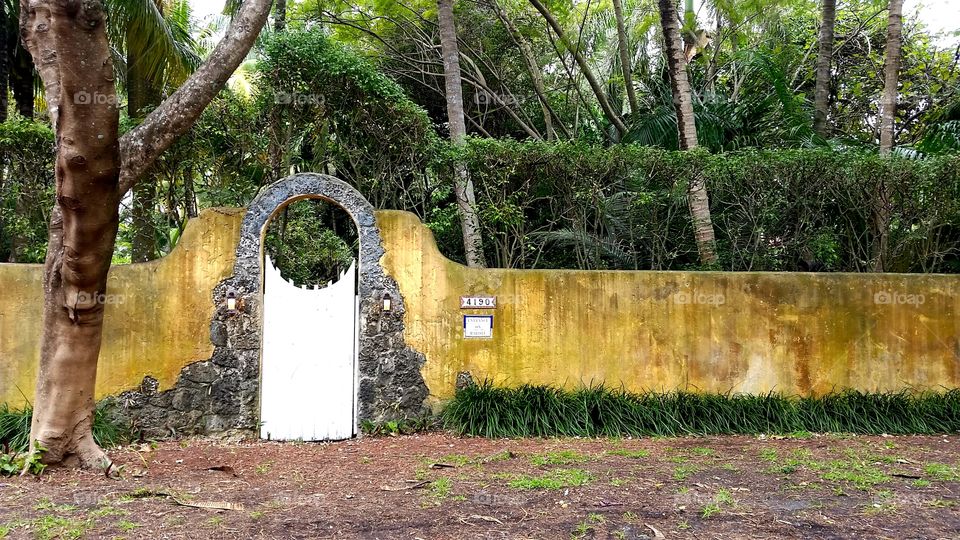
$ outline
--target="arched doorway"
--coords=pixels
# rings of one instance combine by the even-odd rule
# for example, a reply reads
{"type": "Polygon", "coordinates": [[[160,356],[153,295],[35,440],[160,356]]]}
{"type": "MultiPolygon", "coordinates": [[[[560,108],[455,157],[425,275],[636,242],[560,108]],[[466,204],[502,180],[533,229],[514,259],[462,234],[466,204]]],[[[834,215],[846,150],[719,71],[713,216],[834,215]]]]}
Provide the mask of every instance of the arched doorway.
{"type": "Polygon", "coordinates": [[[340,206],[323,198],[307,198],[284,204],[267,225],[263,253],[263,332],[260,399],[260,437],[269,440],[343,440],[355,436],[357,431],[357,405],[358,311],[357,278],[358,239],[353,221],[340,206]]]}
{"type": "Polygon", "coordinates": [[[405,304],[395,280],[386,273],[380,263],[384,250],[373,206],[351,186],[331,176],[311,173],[301,173],[280,180],[264,189],[249,206],[242,222],[233,275],[221,282],[214,294],[214,301],[222,306],[231,292],[246,301],[245,308],[232,316],[221,309],[213,325],[223,325],[226,332],[224,343],[216,348],[214,355],[236,359],[239,369],[226,370],[224,376],[236,379],[239,407],[233,421],[238,426],[256,426],[258,432],[261,420],[264,320],[264,243],[269,222],[288,204],[303,199],[322,199],[337,205],[347,213],[355,226],[358,246],[356,289],[356,351],[354,423],[366,420],[374,422],[420,415],[425,411],[425,400],[429,392],[419,371],[425,360],[422,354],[407,346],[403,337],[405,304]],[[389,309],[385,309],[385,298],[391,299],[389,309]],[[243,367],[251,364],[257,368],[249,371],[243,367]]]}
{"type": "Polygon", "coordinates": [[[374,209],[366,199],[351,186],[331,176],[302,172],[280,180],[262,189],[244,213],[231,274],[223,278],[213,290],[210,300],[216,308],[209,330],[209,338],[214,347],[211,357],[186,365],[173,387],[158,392],[156,379],[146,377],[140,388],[121,394],[124,410],[137,425],[152,437],[189,434],[239,433],[256,436],[261,432],[261,373],[263,322],[264,241],[268,224],[286,204],[300,199],[319,198],[332,202],[344,210],[355,225],[358,248],[356,295],[358,303],[356,375],[354,413],[357,421],[381,422],[420,416],[429,410],[425,402],[429,392],[420,371],[425,361],[424,355],[408,346],[404,336],[405,301],[396,282],[379,263],[385,253],[374,209]],[[384,309],[385,298],[391,298],[390,310],[384,309]]]}

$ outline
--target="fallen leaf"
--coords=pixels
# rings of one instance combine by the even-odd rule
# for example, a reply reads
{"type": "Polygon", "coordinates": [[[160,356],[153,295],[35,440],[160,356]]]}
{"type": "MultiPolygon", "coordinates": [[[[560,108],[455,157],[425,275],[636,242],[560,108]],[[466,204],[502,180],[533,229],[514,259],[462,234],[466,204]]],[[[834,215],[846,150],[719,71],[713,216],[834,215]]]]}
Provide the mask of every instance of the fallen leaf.
{"type": "Polygon", "coordinates": [[[502,521],[496,518],[488,516],[473,514],[468,517],[468,519],[480,519],[484,521],[490,522],[494,522],[502,525],[503,523],[502,521]]]}
{"type": "Polygon", "coordinates": [[[651,530],[654,534],[654,538],[666,538],[666,536],[660,531],[653,526],[649,524],[645,524],[645,526],[651,530]]]}
{"type": "Polygon", "coordinates": [[[207,502],[203,501],[195,502],[189,502],[180,500],[174,497],[171,497],[175,503],[182,506],[205,509],[230,510],[239,511],[243,511],[245,510],[243,505],[239,503],[223,502],[207,502]]]}

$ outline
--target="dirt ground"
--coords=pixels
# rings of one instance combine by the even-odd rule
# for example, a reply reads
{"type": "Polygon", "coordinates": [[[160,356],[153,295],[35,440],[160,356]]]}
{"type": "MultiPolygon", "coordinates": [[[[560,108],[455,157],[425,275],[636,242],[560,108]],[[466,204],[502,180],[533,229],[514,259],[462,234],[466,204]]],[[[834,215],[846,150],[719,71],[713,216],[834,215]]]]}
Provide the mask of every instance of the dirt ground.
{"type": "Polygon", "coordinates": [[[566,439],[491,440],[436,434],[362,439],[336,443],[226,442],[202,439],[137,445],[111,450],[111,457],[122,467],[119,480],[84,471],[55,469],[37,478],[0,478],[0,538],[219,538],[510,539],[771,538],[960,538],[960,436],[872,437],[799,434],[789,438],[726,437],[602,440],[566,439]]]}

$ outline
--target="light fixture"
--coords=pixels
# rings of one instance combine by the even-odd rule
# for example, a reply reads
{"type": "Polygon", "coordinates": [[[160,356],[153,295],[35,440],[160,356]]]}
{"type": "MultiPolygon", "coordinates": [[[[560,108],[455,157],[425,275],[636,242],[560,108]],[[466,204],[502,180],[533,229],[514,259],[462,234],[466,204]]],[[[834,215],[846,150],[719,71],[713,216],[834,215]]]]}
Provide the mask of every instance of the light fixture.
{"type": "Polygon", "coordinates": [[[237,312],[237,293],[235,289],[229,288],[226,294],[226,303],[227,311],[229,315],[235,315],[237,312]]]}
{"type": "Polygon", "coordinates": [[[384,293],[383,300],[383,311],[387,312],[392,310],[392,296],[388,293],[384,293]]]}

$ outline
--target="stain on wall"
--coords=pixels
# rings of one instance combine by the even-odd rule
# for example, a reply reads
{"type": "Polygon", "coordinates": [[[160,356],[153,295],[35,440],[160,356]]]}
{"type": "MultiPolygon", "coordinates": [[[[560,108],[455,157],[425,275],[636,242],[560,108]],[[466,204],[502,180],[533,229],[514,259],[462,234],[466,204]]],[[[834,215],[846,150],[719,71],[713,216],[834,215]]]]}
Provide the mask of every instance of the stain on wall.
{"type": "MultiPolygon", "coordinates": [[[[210,325],[215,309],[212,299],[213,288],[232,272],[244,209],[217,208],[206,210],[197,218],[189,222],[179,243],[169,255],[152,262],[112,267],[108,279],[104,335],[97,376],[96,395],[97,399],[139,386],[146,375],[156,378],[161,389],[172,387],[183,367],[193,362],[210,358],[214,348],[211,342],[210,325]]],[[[42,314],[42,265],[0,264],[0,402],[20,406],[27,400],[32,402],[38,361],[42,314]]]]}
{"type": "Polygon", "coordinates": [[[441,256],[430,231],[411,213],[381,210],[378,215],[386,252],[383,265],[398,283],[406,304],[405,338],[428,358],[423,371],[434,404],[453,396],[457,372],[469,371],[477,381],[487,377],[502,385],[537,384],[575,385],[600,383],[633,391],[682,389],[709,392],[820,394],[845,387],[874,392],[911,387],[933,389],[960,386],[960,276],[887,274],[581,271],[470,269],[441,256]],[[463,339],[463,314],[494,314],[493,339],[463,339]],[[459,309],[462,295],[496,295],[496,310],[459,309]]]}

